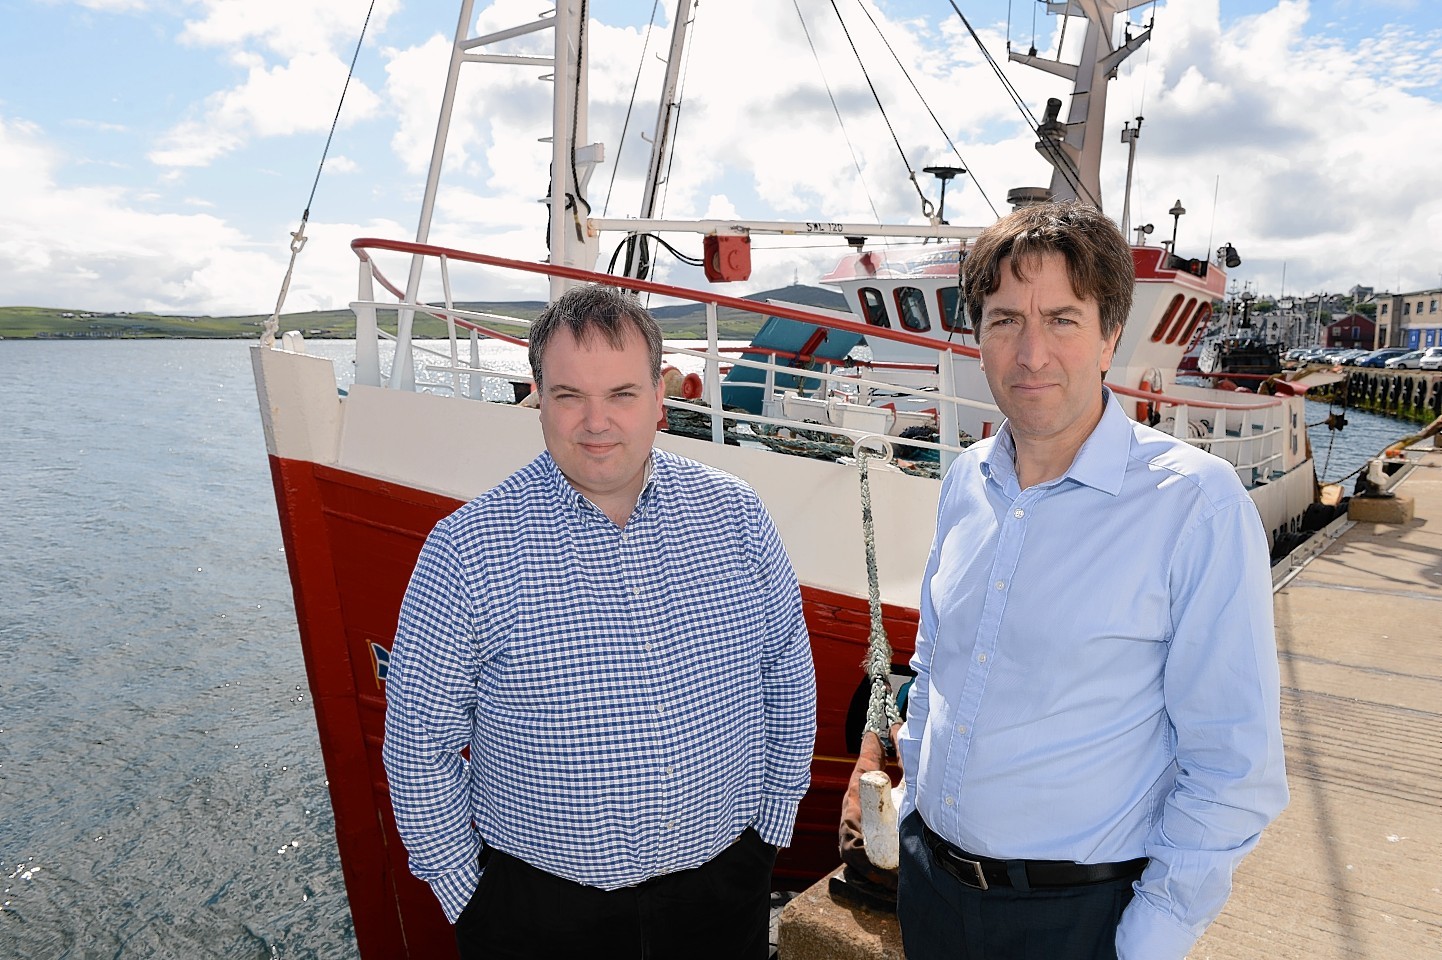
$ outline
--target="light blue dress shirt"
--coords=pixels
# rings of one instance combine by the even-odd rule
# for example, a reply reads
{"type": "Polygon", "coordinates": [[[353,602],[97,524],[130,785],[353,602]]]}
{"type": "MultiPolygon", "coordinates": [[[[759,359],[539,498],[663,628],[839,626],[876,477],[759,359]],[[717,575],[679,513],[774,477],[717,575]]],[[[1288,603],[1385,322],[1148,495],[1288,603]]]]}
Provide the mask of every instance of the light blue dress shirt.
{"type": "Polygon", "coordinates": [[[425,544],[407,590],[388,667],[385,761],[395,816],[413,874],[429,883],[452,923],[461,913],[479,880],[478,854],[486,843],[557,876],[608,891],[706,863],[752,825],[766,842],[783,847],[790,842],[799,801],[807,790],[815,735],[814,670],[797,581],[774,524],[754,491],[735,477],[667,452],[653,451],[650,476],[626,525],[619,527],[568,483],[548,453],[437,524],[425,544]]]}
{"type": "Polygon", "coordinates": [[[909,784],[901,816],[916,808],[934,831],[965,851],[988,857],[1109,862],[1151,858],[1116,934],[1120,960],[1180,960],[1226,902],[1234,868],[1287,802],[1267,539],[1256,510],[1229,463],[1128,418],[1109,391],[1104,391],[1104,415],[1062,478],[1021,490],[1014,465],[1015,450],[1009,427],[965,450],[943,480],[936,534],[922,586],[921,619],[913,665],[917,673],[899,746],[909,784]]]}

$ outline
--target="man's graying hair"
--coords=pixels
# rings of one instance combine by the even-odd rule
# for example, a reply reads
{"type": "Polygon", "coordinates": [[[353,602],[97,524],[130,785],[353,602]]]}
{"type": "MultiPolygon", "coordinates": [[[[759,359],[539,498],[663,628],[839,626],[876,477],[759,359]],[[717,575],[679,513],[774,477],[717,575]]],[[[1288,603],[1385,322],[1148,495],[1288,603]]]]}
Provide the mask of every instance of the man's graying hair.
{"type": "Polygon", "coordinates": [[[659,382],[662,356],[662,333],[656,321],[634,296],[614,287],[602,284],[593,284],[570,289],[547,307],[530,327],[528,354],[533,377],[538,389],[542,386],[542,361],[545,350],[557,331],[561,329],[569,330],[578,343],[586,344],[599,336],[611,347],[618,350],[624,348],[628,326],[638,332],[648,347],[652,386],[659,382]]]}
{"type": "Polygon", "coordinates": [[[1018,281],[1025,279],[1024,270],[1048,254],[1057,253],[1064,258],[1071,287],[1076,296],[1098,303],[1102,336],[1108,338],[1122,329],[1131,308],[1135,273],[1130,247],[1114,222],[1094,207],[1074,201],[1043,203],[1021,208],[1005,216],[983,231],[968,253],[964,264],[963,289],[965,308],[979,340],[985,299],[1000,287],[1002,260],[1010,258],[1009,269],[1018,281]]]}

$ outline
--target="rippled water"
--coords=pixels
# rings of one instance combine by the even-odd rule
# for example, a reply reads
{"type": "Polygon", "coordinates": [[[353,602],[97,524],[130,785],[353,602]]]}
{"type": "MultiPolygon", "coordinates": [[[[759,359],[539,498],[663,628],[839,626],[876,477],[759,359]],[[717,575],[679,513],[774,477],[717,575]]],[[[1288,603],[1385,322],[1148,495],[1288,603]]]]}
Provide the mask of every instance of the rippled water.
{"type": "Polygon", "coordinates": [[[245,343],[233,342],[1,343],[0,491],[0,818],[0,958],[177,958],[354,957],[354,941],[334,843],[333,823],[306,685],[245,343]]]}
{"type": "MultiPolygon", "coordinates": [[[[355,948],[333,835],[333,823],[300,652],[249,364],[248,343],[197,341],[0,342],[0,497],[0,909],[0,958],[354,958],[355,948]]],[[[1350,426],[1335,438],[1329,462],[1325,427],[1311,430],[1323,479],[1339,478],[1412,428],[1382,417],[1349,412],[1350,426]]],[[[348,369],[349,344],[321,342],[310,347],[348,369]]],[[[1311,404],[1308,422],[1322,421],[1327,408],[1311,404]]]]}

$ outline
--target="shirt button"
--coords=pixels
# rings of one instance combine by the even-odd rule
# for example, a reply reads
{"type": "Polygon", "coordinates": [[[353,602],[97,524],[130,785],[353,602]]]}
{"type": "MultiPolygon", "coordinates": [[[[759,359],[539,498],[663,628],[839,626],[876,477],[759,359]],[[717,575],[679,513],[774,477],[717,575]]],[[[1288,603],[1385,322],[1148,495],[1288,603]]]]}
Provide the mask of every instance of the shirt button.
{"type": "Polygon", "coordinates": [[[632,594],[637,596],[641,595],[642,591],[641,587],[632,587],[631,590],[632,594]]]}
{"type": "Polygon", "coordinates": [[[644,649],[648,651],[653,650],[654,646],[653,642],[647,641],[644,645],[644,649]]]}
{"type": "Polygon", "coordinates": [[[667,776],[674,775],[675,769],[674,765],[669,765],[665,768],[665,772],[667,776]]]}
{"type": "Polygon", "coordinates": [[[995,584],[996,589],[1001,590],[1005,588],[1005,582],[1001,580],[997,580],[995,584]]]}
{"type": "Polygon", "coordinates": [[[957,734],[964,735],[967,731],[967,727],[963,724],[958,724],[955,728],[957,734]]]}
{"type": "Polygon", "coordinates": [[[949,806],[953,806],[955,802],[953,797],[949,795],[945,797],[945,804],[949,806]]]}
{"type": "Polygon", "coordinates": [[[1024,509],[1019,508],[1014,510],[1014,517],[1019,519],[1024,517],[1025,513],[1024,509]]]}
{"type": "Polygon", "coordinates": [[[985,663],[987,659],[987,655],[983,653],[978,655],[977,659],[979,663],[985,663]]]}
{"type": "Polygon", "coordinates": [[[658,704],[656,708],[658,714],[664,714],[665,710],[665,704],[658,704]]]}

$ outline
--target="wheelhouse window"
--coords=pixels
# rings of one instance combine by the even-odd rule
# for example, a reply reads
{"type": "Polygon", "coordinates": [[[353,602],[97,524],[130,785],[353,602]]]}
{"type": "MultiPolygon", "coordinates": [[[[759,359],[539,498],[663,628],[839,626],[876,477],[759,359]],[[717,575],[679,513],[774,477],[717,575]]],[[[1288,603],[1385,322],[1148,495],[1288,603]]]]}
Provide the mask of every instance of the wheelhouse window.
{"type": "Polygon", "coordinates": [[[920,333],[928,332],[931,327],[923,291],[914,287],[899,287],[896,292],[898,311],[903,327],[910,331],[920,333]]]}
{"type": "Polygon", "coordinates": [[[1212,305],[1208,302],[1203,302],[1193,315],[1191,319],[1179,341],[1190,345],[1194,335],[1210,318],[1212,314],[1212,305]]]}
{"type": "Polygon", "coordinates": [[[971,330],[965,314],[965,308],[960,298],[959,289],[953,285],[938,289],[938,301],[940,321],[944,330],[970,334],[971,330]]]}
{"type": "Polygon", "coordinates": [[[1165,337],[1165,343],[1175,343],[1188,319],[1192,314],[1197,304],[1197,298],[1189,298],[1165,337]]]}
{"type": "Polygon", "coordinates": [[[874,288],[862,288],[859,290],[860,302],[864,317],[867,323],[874,326],[890,329],[892,325],[887,313],[884,300],[880,291],[874,288]]]}
{"type": "Polygon", "coordinates": [[[1151,341],[1160,343],[1168,327],[1175,316],[1184,299],[1181,294],[1176,294],[1151,335],[1151,341]]]}

